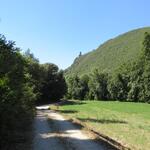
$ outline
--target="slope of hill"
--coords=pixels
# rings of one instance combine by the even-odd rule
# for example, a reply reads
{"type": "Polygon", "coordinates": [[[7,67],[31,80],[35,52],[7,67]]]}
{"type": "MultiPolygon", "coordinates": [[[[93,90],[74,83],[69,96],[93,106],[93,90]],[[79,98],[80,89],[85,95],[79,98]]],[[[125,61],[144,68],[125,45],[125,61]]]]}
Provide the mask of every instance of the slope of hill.
{"type": "Polygon", "coordinates": [[[150,27],[146,27],[144,28],[136,29],[121,35],[113,39],[109,40],[103,44],[99,46],[96,50],[94,50],[75,59],[74,63],[66,70],[66,75],[71,75],[76,74],[80,75],[87,74],[91,73],[94,69],[98,69],[101,71],[105,71],[113,73],[118,67],[123,64],[129,62],[131,62],[137,59],[140,54],[142,48],[142,44],[144,37],[144,33],[146,32],[150,32],[150,27]]]}

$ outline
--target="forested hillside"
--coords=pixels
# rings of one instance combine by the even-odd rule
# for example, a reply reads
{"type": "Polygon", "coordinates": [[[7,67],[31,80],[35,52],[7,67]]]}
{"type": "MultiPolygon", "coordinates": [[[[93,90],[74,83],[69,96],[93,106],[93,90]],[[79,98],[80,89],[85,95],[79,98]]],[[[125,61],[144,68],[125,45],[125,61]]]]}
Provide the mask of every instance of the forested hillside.
{"type": "Polygon", "coordinates": [[[131,31],[121,35],[113,39],[111,39],[106,42],[98,47],[97,49],[90,52],[86,54],[76,58],[74,62],[66,71],[66,76],[70,76],[71,75],[76,74],[80,75],[87,74],[91,73],[93,70],[98,69],[99,71],[112,72],[113,72],[123,64],[128,62],[132,62],[138,59],[138,57],[140,54],[142,47],[142,43],[144,39],[144,33],[146,32],[150,32],[150,27],[146,27],[144,28],[143,28],[131,31]]]}
{"type": "Polygon", "coordinates": [[[68,71],[66,74],[66,76],[68,87],[68,92],[67,97],[71,99],[100,100],[114,100],[125,101],[146,102],[150,102],[150,87],[149,83],[150,75],[150,33],[146,32],[150,30],[150,28],[145,28],[141,29],[132,31],[117,38],[109,41],[98,49],[88,54],[79,57],[68,71]],[[90,65],[92,67],[86,67],[90,65]]]}

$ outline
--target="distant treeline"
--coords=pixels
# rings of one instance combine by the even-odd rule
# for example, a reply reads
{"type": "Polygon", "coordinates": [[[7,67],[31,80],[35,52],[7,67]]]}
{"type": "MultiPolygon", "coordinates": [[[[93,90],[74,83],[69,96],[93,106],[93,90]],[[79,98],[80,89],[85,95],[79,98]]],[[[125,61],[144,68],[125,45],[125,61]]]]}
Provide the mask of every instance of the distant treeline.
{"type": "Polygon", "coordinates": [[[39,64],[39,62],[29,50],[24,54],[20,53],[20,49],[14,46],[16,44],[11,41],[7,41],[4,36],[0,35],[0,150],[11,149],[16,150],[15,144],[21,140],[26,141],[23,138],[25,130],[30,127],[32,121],[35,113],[35,102],[41,103],[46,102],[53,102],[58,100],[63,97],[66,91],[66,85],[65,80],[63,76],[63,72],[59,70],[57,66],[53,64],[39,64]]]}
{"type": "Polygon", "coordinates": [[[142,51],[139,57],[138,61],[135,62],[131,64],[125,64],[123,65],[112,74],[105,72],[101,72],[97,69],[94,70],[93,73],[86,75],[81,76],[75,75],[66,77],[68,87],[68,91],[67,98],[71,99],[90,100],[115,100],[124,101],[145,102],[150,102],[150,35],[149,33],[145,33],[145,38],[144,38],[142,51]]]}

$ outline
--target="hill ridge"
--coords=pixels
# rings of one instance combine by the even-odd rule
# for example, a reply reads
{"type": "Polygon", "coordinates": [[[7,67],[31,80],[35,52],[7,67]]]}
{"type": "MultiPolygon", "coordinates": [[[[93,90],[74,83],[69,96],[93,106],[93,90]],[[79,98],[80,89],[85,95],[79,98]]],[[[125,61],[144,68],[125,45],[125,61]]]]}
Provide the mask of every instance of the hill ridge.
{"type": "Polygon", "coordinates": [[[96,49],[89,52],[81,56],[76,58],[72,65],[66,70],[66,75],[71,75],[76,74],[80,75],[87,74],[91,73],[94,69],[98,69],[103,72],[105,72],[104,71],[113,73],[117,68],[121,65],[125,63],[131,62],[137,59],[140,54],[140,52],[142,48],[142,44],[144,37],[144,33],[146,32],[150,32],[150,27],[145,27],[141,28],[135,29],[119,35],[114,38],[108,40],[102,44],[96,49]]]}

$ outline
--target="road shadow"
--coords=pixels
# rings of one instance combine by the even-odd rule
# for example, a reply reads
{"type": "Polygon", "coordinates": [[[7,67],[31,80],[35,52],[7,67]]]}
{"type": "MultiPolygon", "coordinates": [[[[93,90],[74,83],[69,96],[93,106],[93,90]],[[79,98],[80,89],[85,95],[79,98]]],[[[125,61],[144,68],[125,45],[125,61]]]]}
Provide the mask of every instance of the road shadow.
{"type": "Polygon", "coordinates": [[[85,118],[87,119],[80,118],[76,118],[79,120],[85,122],[89,122],[87,121],[91,122],[95,122],[103,124],[128,124],[128,122],[122,120],[112,119],[99,119],[85,118]]]}

